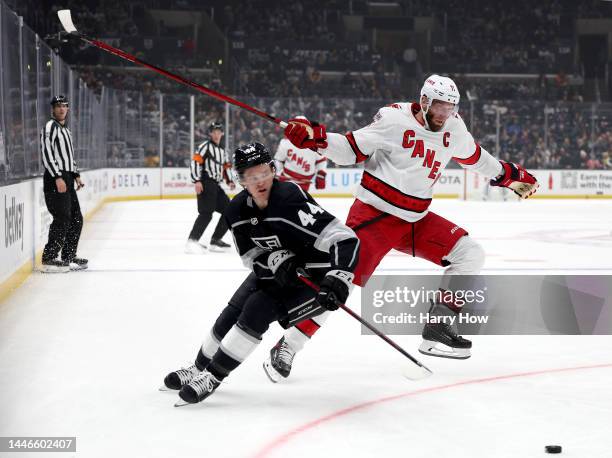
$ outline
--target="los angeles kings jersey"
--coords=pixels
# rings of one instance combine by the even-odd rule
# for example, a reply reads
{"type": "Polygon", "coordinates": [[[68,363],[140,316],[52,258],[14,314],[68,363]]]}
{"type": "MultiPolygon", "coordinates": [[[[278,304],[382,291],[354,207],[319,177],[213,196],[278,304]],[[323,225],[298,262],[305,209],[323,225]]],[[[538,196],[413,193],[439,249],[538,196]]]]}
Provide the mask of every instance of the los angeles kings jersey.
{"type": "Polygon", "coordinates": [[[356,198],[380,210],[411,222],[417,221],[426,215],[433,195],[433,188],[451,159],[463,166],[489,177],[496,177],[502,170],[500,162],[475,142],[458,113],[451,115],[439,132],[430,131],[414,117],[421,108],[417,103],[395,103],[390,106],[381,108],[370,125],[345,135],[333,133],[328,134],[328,149],[318,149],[320,153],[341,165],[364,162],[365,168],[362,180],[356,192],[356,198]]]}
{"type": "Polygon", "coordinates": [[[281,182],[275,179],[272,186],[267,207],[261,211],[245,189],[232,200],[224,215],[235,241],[236,247],[244,265],[255,273],[259,279],[271,281],[274,277],[268,262],[269,255],[279,250],[288,250],[296,255],[298,263],[311,275],[316,279],[322,278],[329,270],[336,269],[352,272],[357,264],[359,252],[359,241],[354,232],[339,220],[317,204],[313,198],[293,182],[281,182]]]}

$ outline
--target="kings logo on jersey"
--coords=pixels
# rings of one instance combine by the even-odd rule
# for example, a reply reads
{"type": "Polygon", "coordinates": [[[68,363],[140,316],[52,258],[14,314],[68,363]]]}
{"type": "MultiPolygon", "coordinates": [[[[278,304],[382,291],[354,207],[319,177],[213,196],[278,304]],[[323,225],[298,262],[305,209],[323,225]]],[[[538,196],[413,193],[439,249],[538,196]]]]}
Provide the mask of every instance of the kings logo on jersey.
{"type": "Polygon", "coordinates": [[[274,235],[273,236],[261,237],[252,237],[251,240],[259,247],[265,250],[270,251],[276,249],[281,248],[281,244],[278,236],[274,235]]]}

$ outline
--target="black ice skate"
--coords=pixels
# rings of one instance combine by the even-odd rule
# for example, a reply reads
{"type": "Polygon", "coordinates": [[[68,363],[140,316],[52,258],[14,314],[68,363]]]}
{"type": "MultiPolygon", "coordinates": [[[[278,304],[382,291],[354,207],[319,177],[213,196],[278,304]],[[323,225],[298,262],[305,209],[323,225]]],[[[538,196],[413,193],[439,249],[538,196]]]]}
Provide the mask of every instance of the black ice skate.
{"type": "Polygon", "coordinates": [[[179,407],[189,404],[195,404],[201,402],[213,393],[221,383],[214,375],[206,370],[204,370],[193,378],[190,383],[182,387],[178,394],[181,399],[181,401],[176,402],[175,407],[179,407]]]}
{"type": "Polygon", "coordinates": [[[427,323],[424,327],[422,332],[423,342],[419,348],[419,352],[432,356],[456,359],[468,359],[471,355],[472,342],[458,335],[454,326],[444,319],[459,315],[444,305],[439,304],[432,304],[429,314],[439,321],[438,323],[427,323]]]}
{"type": "Polygon", "coordinates": [[[88,268],[88,260],[84,258],[75,257],[69,261],[69,269],[73,271],[84,270],[88,268]]]}
{"type": "Polygon", "coordinates": [[[42,264],[41,271],[45,273],[65,273],[70,271],[70,267],[68,262],[56,259],[51,260],[42,260],[42,264]]]}
{"type": "Polygon", "coordinates": [[[220,239],[216,239],[212,238],[210,242],[210,250],[213,251],[227,251],[232,246],[220,239]]]}
{"type": "Polygon", "coordinates": [[[281,378],[287,378],[290,374],[292,366],[292,362],[296,353],[282,337],[270,351],[270,356],[263,364],[264,371],[268,377],[273,383],[277,383],[281,378]]]}
{"type": "Polygon", "coordinates": [[[164,382],[164,386],[160,388],[160,391],[176,390],[180,390],[184,386],[191,382],[196,375],[201,373],[194,363],[192,366],[182,368],[176,371],[170,373],[165,377],[164,382]]]}

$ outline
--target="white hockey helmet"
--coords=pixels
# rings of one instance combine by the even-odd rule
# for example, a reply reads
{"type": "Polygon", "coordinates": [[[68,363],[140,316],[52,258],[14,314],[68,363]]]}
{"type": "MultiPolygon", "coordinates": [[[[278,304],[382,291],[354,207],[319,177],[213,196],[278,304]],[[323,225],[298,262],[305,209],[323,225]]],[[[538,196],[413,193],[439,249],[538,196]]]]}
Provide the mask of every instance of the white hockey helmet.
{"type": "Polygon", "coordinates": [[[437,100],[451,103],[455,105],[455,111],[457,111],[460,98],[460,94],[454,81],[450,78],[435,74],[430,76],[426,79],[420,93],[422,99],[424,95],[427,99],[427,111],[433,100],[437,100]]]}

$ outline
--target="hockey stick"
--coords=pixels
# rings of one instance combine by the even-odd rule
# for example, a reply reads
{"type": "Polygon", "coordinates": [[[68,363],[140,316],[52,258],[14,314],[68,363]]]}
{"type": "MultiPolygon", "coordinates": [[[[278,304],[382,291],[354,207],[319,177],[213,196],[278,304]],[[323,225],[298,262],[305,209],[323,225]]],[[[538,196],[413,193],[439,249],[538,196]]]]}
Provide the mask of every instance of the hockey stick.
{"type": "Polygon", "coordinates": [[[58,11],[58,15],[63,27],[67,33],[103,50],[129,61],[152,70],[157,73],[219,100],[225,102],[235,105],[267,120],[278,124],[281,128],[285,128],[288,124],[284,121],[254,107],[204,86],[189,80],[149,63],[145,62],[130,54],[103,42],[85,35],[77,31],[73,23],[70,10],[67,9],[58,11]]]}
{"type": "MultiPolygon", "coordinates": [[[[344,304],[339,304],[339,307],[371,331],[377,336],[383,340],[408,359],[413,363],[405,368],[403,372],[404,376],[412,380],[418,380],[426,378],[434,373],[400,346],[387,336],[344,304]]],[[[313,289],[318,292],[320,287],[300,273],[298,277],[301,281],[313,289]]]]}

